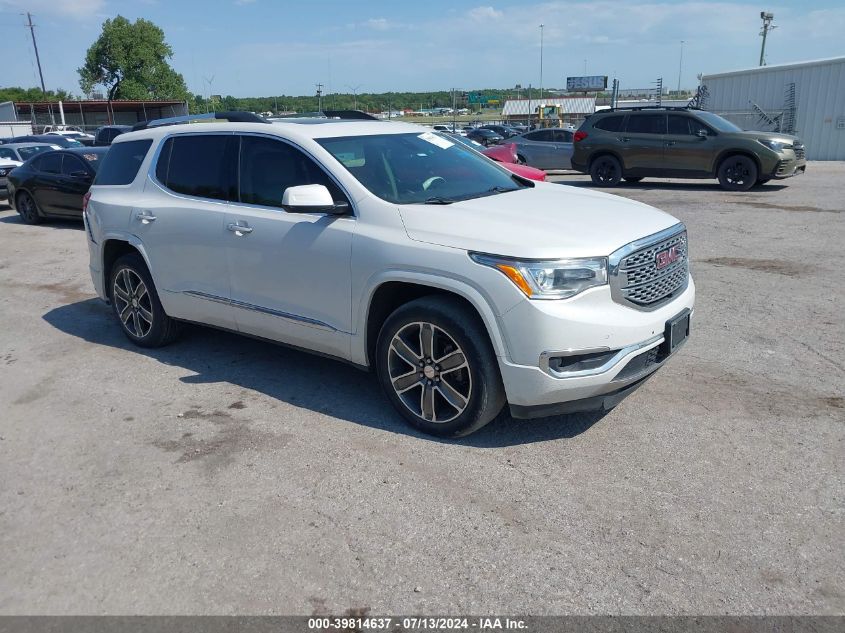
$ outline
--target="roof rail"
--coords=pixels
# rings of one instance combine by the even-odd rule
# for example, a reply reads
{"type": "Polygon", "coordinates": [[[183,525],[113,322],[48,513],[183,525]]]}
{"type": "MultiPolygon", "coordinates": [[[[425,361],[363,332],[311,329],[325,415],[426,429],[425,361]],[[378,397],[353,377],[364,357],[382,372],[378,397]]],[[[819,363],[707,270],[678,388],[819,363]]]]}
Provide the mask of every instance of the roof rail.
{"type": "Polygon", "coordinates": [[[647,105],[643,106],[607,108],[596,112],[609,112],[655,110],[677,111],[702,110],[699,108],[688,106],[675,106],[647,105]]]}
{"type": "Polygon", "coordinates": [[[137,123],[132,127],[132,131],[164,126],[191,123],[196,121],[213,120],[217,120],[234,122],[270,123],[265,118],[250,112],[240,111],[223,111],[217,112],[181,116],[150,120],[137,123]]]}

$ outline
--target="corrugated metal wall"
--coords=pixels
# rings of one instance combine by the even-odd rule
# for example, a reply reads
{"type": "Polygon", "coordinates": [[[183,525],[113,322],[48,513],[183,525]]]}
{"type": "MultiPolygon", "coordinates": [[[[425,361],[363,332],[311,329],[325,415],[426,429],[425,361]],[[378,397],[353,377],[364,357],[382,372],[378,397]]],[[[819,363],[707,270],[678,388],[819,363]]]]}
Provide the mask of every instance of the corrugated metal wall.
{"type": "Polygon", "coordinates": [[[807,149],[807,158],[811,160],[845,160],[845,57],[812,62],[765,67],[723,74],[705,75],[701,80],[710,93],[705,108],[724,116],[746,129],[772,129],[752,109],[752,101],[769,114],[776,115],[784,112],[786,105],[786,92],[790,83],[796,83],[796,134],[802,138],[807,149]]]}

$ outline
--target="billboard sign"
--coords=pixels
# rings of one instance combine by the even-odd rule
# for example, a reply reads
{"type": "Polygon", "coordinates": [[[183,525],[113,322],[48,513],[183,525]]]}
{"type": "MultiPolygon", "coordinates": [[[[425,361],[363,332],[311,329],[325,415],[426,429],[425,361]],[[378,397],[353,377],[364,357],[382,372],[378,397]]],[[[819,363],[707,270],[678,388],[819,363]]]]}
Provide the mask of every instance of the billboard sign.
{"type": "Polygon", "coordinates": [[[574,92],[601,91],[607,89],[607,76],[579,76],[577,77],[567,77],[567,91],[574,92]]]}

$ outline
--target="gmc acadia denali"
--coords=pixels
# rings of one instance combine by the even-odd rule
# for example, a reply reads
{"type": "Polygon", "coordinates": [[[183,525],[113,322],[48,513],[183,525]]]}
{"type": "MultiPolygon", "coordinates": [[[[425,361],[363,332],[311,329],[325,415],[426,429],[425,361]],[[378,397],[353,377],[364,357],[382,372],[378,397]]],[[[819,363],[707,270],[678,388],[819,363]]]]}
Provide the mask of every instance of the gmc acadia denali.
{"type": "Polygon", "coordinates": [[[394,122],[303,119],[272,123],[244,113],[217,113],[228,122],[190,123],[197,116],[157,121],[116,138],[92,185],[84,214],[90,252],[90,271],[98,295],[110,304],[126,336],[139,346],[154,347],[174,341],[181,322],[196,322],[298,347],[374,369],[392,405],[414,426],[427,433],[450,437],[469,434],[494,418],[507,403],[516,418],[612,408],[666,362],[687,339],[695,290],[688,268],[686,229],[678,220],[650,206],[606,194],[520,178],[475,151],[422,127],[394,122]]]}

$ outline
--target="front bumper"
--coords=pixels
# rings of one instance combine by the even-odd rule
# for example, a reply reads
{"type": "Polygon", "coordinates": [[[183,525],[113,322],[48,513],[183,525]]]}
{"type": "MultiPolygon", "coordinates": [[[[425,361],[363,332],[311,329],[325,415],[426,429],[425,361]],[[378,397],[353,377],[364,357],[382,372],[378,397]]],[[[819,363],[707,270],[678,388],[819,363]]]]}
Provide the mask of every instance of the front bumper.
{"type": "Polygon", "coordinates": [[[567,301],[524,301],[500,317],[503,334],[511,358],[499,358],[499,365],[513,417],[533,417],[612,407],[634,389],[628,389],[661,368],[680,348],[669,354],[664,343],[666,322],[686,310],[692,311],[695,297],[695,287],[691,277],[685,291],[672,301],[654,311],[643,311],[621,305],[613,301],[608,287],[595,288],[567,301]],[[558,372],[549,367],[549,357],[595,353],[608,353],[608,361],[591,371],[558,372]]]}
{"type": "Polygon", "coordinates": [[[785,158],[778,161],[770,174],[771,178],[776,179],[783,179],[802,174],[806,171],[806,160],[802,159],[798,159],[794,158],[785,158]]]}

